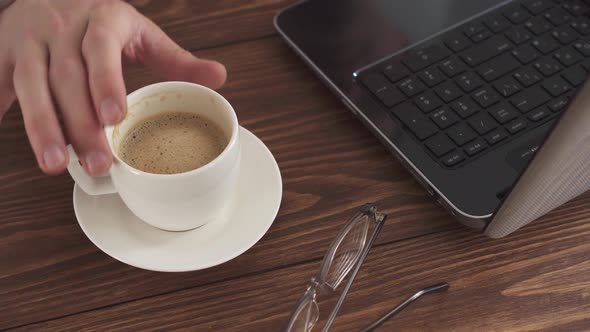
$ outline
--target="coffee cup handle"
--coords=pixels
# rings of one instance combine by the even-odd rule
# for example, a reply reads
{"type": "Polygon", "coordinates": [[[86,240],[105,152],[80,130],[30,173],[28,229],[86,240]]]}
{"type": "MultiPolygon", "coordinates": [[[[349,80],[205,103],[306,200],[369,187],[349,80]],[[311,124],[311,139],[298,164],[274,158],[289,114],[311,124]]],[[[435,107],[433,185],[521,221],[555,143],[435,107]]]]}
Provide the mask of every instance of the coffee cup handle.
{"type": "Polygon", "coordinates": [[[86,194],[94,196],[116,193],[117,191],[112,181],[111,177],[108,173],[102,176],[96,177],[92,177],[87,174],[79,161],[79,159],[72,146],[73,145],[68,145],[69,163],[67,168],[70,175],[76,183],[86,194]]]}

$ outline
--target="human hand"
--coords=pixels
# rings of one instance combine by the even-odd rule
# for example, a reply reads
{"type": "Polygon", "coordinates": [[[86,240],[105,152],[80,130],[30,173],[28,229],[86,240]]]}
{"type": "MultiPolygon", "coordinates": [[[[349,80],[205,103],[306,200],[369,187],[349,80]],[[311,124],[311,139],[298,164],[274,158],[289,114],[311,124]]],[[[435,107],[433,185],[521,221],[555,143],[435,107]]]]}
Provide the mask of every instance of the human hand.
{"type": "Polygon", "coordinates": [[[107,171],[112,162],[112,155],[101,126],[117,124],[126,116],[126,92],[122,74],[122,58],[148,66],[167,79],[194,82],[218,89],[225,82],[226,74],[224,66],[217,62],[199,59],[177,45],[151,21],[139,13],[130,5],[120,0],[18,0],[0,14],[0,120],[15,99],[19,100],[27,134],[41,170],[48,174],[58,174],[64,171],[68,163],[64,132],[74,147],[88,175],[99,175],[107,171]],[[65,129],[61,130],[57,115],[58,109],[62,116],[65,129]]]}

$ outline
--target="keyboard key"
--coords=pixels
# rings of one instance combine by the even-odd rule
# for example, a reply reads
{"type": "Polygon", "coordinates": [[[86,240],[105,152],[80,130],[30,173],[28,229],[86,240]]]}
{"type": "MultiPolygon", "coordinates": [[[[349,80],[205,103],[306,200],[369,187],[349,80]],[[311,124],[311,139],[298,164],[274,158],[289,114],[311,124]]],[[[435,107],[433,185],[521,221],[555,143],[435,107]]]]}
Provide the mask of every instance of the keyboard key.
{"type": "Polygon", "coordinates": [[[514,23],[517,24],[521,23],[528,19],[531,15],[523,9],[525,8],[523,8],[518,5],[517,5],[510,8],[512,9],[507,10],[504,12],[504,16],[514,23]]]}
{"type": "Polygon", "coordinates": [[[581,64],[584,69],[589,72],[590,72],[590,59],[585,59],[587,60],[584,60],[581,64]]]}
{"type": "Polygon", "coordinates": [[[511,26],[510,22],[505,18],[502,16],[497,15],[492,17],[485,20],[484,23],[489,29],[495,33],[501,32],[511,26]]]}
{"type": "Polygon", "coordinates": [[[585,14],[588,13],[588,12],[590,8],[586,5],[579,1],[573,1],[575,2],[571,2],[565,3],[561,6],[565,9],[571,14],[574,16],[580,16],[585,14]]]}
{"type": "Polygon", "coordinates": [[[426,88],[423,83],[422,83],[417,79],[415,77],[411,77],[403,80],[398,84],[399,89],[407,96],[410,97],[414,96],[420,93],[426,89],[426,88]]]}
{"type": "Polygon", "coordinates": [[[586,17],[579,17],[581,18],[577,18],[569,25],[572,27],[579,33],[583,35],[587,35],[590,34],[590,20],[586,17]]]}
{"type": "Polygon", "coordinates": [[[431,67],[419,73],[418,75],[423,82],[430,87],[432,87],[444,81],[445,80],[445,76],[435,67],[431,67]]]}
{"type": "Polygon", "coordinates": [[[379,73],[373,73],[363,77],[361,80],[364,85],[387,107],[389,108],[404,101],[405,97],[379,73]]]}
{"type": "Polygon", "coordinates": [[[469,156],[473,156],[487,148],[487,144],[481,140],[480,139],[468,144],[464,149],[465,153],[469,156]]]}
{"type": "Polygon", "coordinates": [[[450,152],[455,149],[455,146],[451,140],[445,135],[440,133],[428,139],[425,143],[429,150],[438,157],[440,157],[450,152]]]}
{"type": "Polygon", "coordinates": [[[566,46],[568,47],[563,48],[555,53],[554,56],[561,64],[568,67],[573,65],[577,63],[578,62],[583,60],[583,57],[576,51],[570,46],[566,46]]]}
{"type": "Polygon", "coordinates": [[[532,38],[532,34],[530,32],[519,26],[512,28],[505,33],[506,36],[513,42],[518,45],[523,43],[527,41],[532,38]]]}
{"type": "Polygon", "coordinates": [[[416,105],[424,112],[427,113],[439,107],[443,104],[441,100],[431,92],[429,91],[428,91],[418,96],[415,100],[416,105]]]}
{"type": "Polygon", "coordinates": [[[533,15],[537,15],[553,7],[555,5],[549,0],[529,0],[523,2],[523,6],[529,10],[533,15]]]}
{"type": "Polygon", "coordinates": [[[558,76],[556,76],[545,80],[542,84],[543,88],[547,91],[554,97],[556,97],[571,90],[572,88],[565,80],[558,76]]]}
{"type": "Polygon", "coordinates": [[[518,115],[517,111],[513,107],[506,103],[502,102],[488,111],[494,118],[497,121],[501,124],[504,124],[516,118],[518,115]]]}
{"type": "Polygon", "coordinates": [[[506,129],[511,133],[509,134],[515,134],[520,131],[526,128],[527,127],[527,123],[526,120],[522,119],[517,119],[507,125],[506,129]]]}
{"type": "Polygon", "coordinates": [[[572,16],[565,11],[565,10],[560,7],[554,7],[554,8],[544,14],[544,17],[550,21],[550,22],[556,26],[558,26],[572,19],[572,16]]]}
{"type": "Polygon", "coordinates": [[[457,145],[462,146],[470,141],[471,141],[477,137],[477,134],[469,127],[464,123],[460,123],[448,129],[447,133],[449,136],[457,145]]]}
{"type": "Polygon", "coordinates": [[[584,83],[587,77],[587,75],[585,71],[582,67],[578,66],[577,66],[570,68],[562,72],[562,76],[571,84],[575,87],[579,86],[583,83],[584,83]]]}
{"type": "Polygon", "coordinates": [[[452,82],[447,82],[443,84],[434,89],[434,90],[439,97],[446,103],[448,103],[458,98],[462,95],[462,93],[456,85],[452,82]]]}
{"type": "Polygon", "coordinates": [[[545,36],[541,36],[534,39],[531,44],[540,52],[544,54],[547,54],[555,50],[560,46],[557,41],[556,41],[549,35],[543,35],[545,36]]]}
{"type": "Polygon", "coordinates": [[[585,56],[587,57],[590,56],[590,41],[587,40],[589,39],[582,39],[584,40],[580,40],[574,43],[573,46],[576,50],[580,52],[585,56]]]}
{"type": "Polygon", "coordinates": [[[451,50],[455,52],[459,52],[471,46],[471,41],[466,37],[459,33],[457,33],[449,37],[445,42],[445,43],[451,50]]]}
{"type": "Polygon", "coordinates": [[[527,64],[541,56],[532,46],[528,45],[524,45],[512,51],[512,53],[521,63],[526,64],[527,64]]]}
{"type": "Polygon", "coordinates": [[[390,81],[395,83],[403,78],[407,77],[410,73],[407,68],[400,63],[395,63],[387,65],[383,68],[383,72],[387,77],[390,81]]]}
{"type": "Polygon", "coordinates": [[[455,82],[466,92],[470,92],[480,87],[485,83],[483,81],[476,73],[472,72],[468,72],[464,74],[463,74],[456,78],[455,82]]]}
{"type": "Polygon", "coordinates": [[[551,115],[550,110],[544,107],[535,110],[529,113],[527,117],[530,120],[536,122],[540,121],[546,118],[551,115]]]}
{"type": "Polygon", "coordinates": [[[387,108],[390,108],[404,101],[406,99],[405,98],[396,88],[392,86],[392,87],[388,88],[377,93],[377,96],[381,101],[387,108]]]}
{"type": "Polygon", "coordinates": [[[534,63],[533,66],[540,71],[543,75],[547,76],[551,76],[556,73],[560,71],[562,69],[561,65],[554,60],[550,58],[547,57],[539,60],[534,63]]]}
{"type": "Polygon", "coordinates": [[[569,99],[567,96],[563,96],[559,98],[554,100],[549,104],[549,108],[554,112],[558,112],[565,108],[569,103],[569,99]]]}
{"type": "Polygon", "coordinates": [[[412,105],[408,103],[403,104],[398,106],[391,111],[400,119],[402,123],[408,127],[413,134],[421,140],[423,140],[433,135],[437,132],[437,128],[419,109],[412,105]]]}
{"type": "Polygon", "coordinates": [[[492,36],[492,33],[488,30],[484,30],[470,37],[473,42],[478,43],[492,36]]]}
{"type": "Polygon", "coordinates": [[[507,133],[504,129],[500,128],[498,129],[493,131],[489,134],[485,138],[488,144],[490,145],[494,145],[500,142],[508,137],[507,133]]]}
{"type": "Polygon", "coordinates": [[[435,45],[419,51],[409,54],[407,58],[402,61],[411,70],[415,72],[439,61],[450,55],[450,51],[444,47],[435,45]]]}
{"type": "Polygon", "coordinates": [[[514,94],[520,91],[521,90],[521,86],[520,85],[514,78],[510,77],[504,77],[493,84],[494,88],[504,97],[509,97],[514,94]]]}
{"type": "Polygon", "coordinates": [[[443,164],[444,164],[449,167],[456,165],[465,159],[465,158],[464,154],[460,151],[454,151],[448,155],[443,158],[443,164]]]}
{"type": "Polygon", "coordinates": [[[511,54],[507,53],[502,55],[487,62],[483,64],[478,67],[478,72],[487,82],[491,82],[504,75],[516,69],[521,66],[520,64],[511,54]]]}
{"type": "Polygon", "coordinates": [[[484,30],[485,29],[483,25],[481,23],[477,22],[475,22],[468,24],[464,29],[464,31],[463,31],[466,36],[470,37],[484,30]]]}
{"type": "Polygon", "coordinates": [[[361,82],[370,90],[375,94],[384,89],[386,89],[392,85],[380,74],[378,73],[371,73],[361,77],[361,82]]]}
{"type": "Polygon", "coordinates": [[[496,122],[485,112],[482,112],[475,115],[468,120],[468,123],[478,134],[483,135],[496,128],[497,126],[496,122]]]}
{"type": "Polygon", "coordinates": [[[473,94],[473,98],[481,107],[486,108],[494,104],[500,100],[500,96],[494,90],[489,87],[484,87],[477,91],[473,94]]]}
{"type": "Polygon", "coordinates": [[[469,96],[465,96],[451,104],[452,109],[462,118],[467,118],[475,113],[481,109],[477,106],[473,100],[469,96]]]}
{"type": "Polygon", "coordinates": [[[441,129],[445,129],[459,121],[459,118],[449,109],[446,106],[437,110],[432,113],[431,118],[441,129]]]}
{"type": "Polygon", "coordinates": [[[462,53],[461,57],[465,62],[471,66],[475,66],[482,63],[487,60],[491,59],[493,57],[511,49],[512,45],[510,43],[505,37],[499,35],[491,38],[482,43],[467,50],[462,53]]]}
{"type": "Polygon", "coordinates": [[[535,17],[527,21],[524,25],[526,27],[533,33],[536,35],[540,35],[553,28],[553,25],[543,17],[539,16],[540,17],[535,17]]]}
{"type": "Polygon", "coordinates": [[[542,79],[541,75],[534,69],[529,67],[526,67],[526,68],[516,71],[513,75],[523,86],[528,87],[536,83],[542,79]]]}
{"type": "Polygon", "coordinates": [[[535,86],[522,92],[515,96],[510,100],[513,105],[523,113],[525,113],[547,102],[551,99],[550,95],[539,87],[540,86],[535,86]]]}
{"type": "Polygon", "coordinates": [[[442,61],[439,67],[448,77],[453,77],[463,72],[467,69],[466,65],[459,59],[455,57],[442,61]]]}
{"type": "Polygon", "coordinates": [[[565,45],[569,44],[574,41],[579,37],[578,33],[576,32],[571,28],[567,26],[563,26],[558,28],[551,32],[552,36],[561,43],[565,45]]]}

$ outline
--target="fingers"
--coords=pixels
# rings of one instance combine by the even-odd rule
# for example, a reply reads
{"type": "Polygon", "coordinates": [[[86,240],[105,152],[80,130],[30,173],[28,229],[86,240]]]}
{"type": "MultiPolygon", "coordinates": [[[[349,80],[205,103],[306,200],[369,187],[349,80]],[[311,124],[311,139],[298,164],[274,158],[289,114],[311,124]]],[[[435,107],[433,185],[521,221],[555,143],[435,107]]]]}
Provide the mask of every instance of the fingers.
{"type": "Polygon", "coordinates": [[[5,65],[7,66],[0,66],[0,124],[3,117],[10,107],[16,98],[13,86],[13,71],[12,67],[5,65]]]}
{"type": "Polygon", "coordinates": [[[127,27],[123,26],[119,30],[115,27],[108,28],[107,23],[100,18],[90,20],[82,45],[82,52],[86,64],[88,75],[91,95],[94,107],[98,114],[100,120],[103,125],[115,125],[123,119],[126,113],[126,91],[123,76],[121,58],[122,46],[121,36],[127,35],[127,27]]]}
{"type": "Polygon", "coordinates": [[[83,41],[83,53],[87,68],[91,94],[93,102],[94,108],[98,113],[99,118],[104,125],[112,125],[116,124],[122,120],[126,112],[126,91],[122,73],[121,54],[122,47],[115,36],[105,30],[94,29],[90,27],[83,41]]]}
{"type": "Polygon", "coordinates": [[[22,46],[23,50],[15,67],[13,81],[16,94],[19,100],[28,137],[40,168],[47,174],[58,174],[64,171],[68,163],[65,142],[55,111],[48,82],[47,59],[47,51],[42,45],[31,41],[25,41],[22,46]]]}
{"type": "Polygon", "coordinates": [[[49,77],[52,92],[63,116],[67,134],[87,173],[92,176],[100,175],[106,172],[112,163],[112,154],[100,123],[92,105],[88,78],[80,50],[81,41],[75,42],[66,38],[51,46],[51,55],[49,77]]]}
{"type": "Polygon", "coordinates": [[[0,122],[1,124],[4,117],[4,116],[8,111],[12,105],[16,97],[14,97],[14,92],[4,90],[4,88],[0,88],[3,92],[1,93],[7,95],[9,94],[13,96],[7,98],[4,96],[0,98],[5,99],[5,100],[0,101],[0,105],[2,105],[0,108],[0,122]]]}
{"type": "Polygon", "coordinates": [[[141,50],[137,55],[141,62],[155,70],[166,79],[173,80],[188,81],[208,86],[212,88],[219,88],[224,84],[227,75],[225,67],[221,64],[215,61],[201,59],[197,58],[189,52],[183,49],[171,40],[162,30],[146,18],[142,32],[139,49],[141,50]]]}

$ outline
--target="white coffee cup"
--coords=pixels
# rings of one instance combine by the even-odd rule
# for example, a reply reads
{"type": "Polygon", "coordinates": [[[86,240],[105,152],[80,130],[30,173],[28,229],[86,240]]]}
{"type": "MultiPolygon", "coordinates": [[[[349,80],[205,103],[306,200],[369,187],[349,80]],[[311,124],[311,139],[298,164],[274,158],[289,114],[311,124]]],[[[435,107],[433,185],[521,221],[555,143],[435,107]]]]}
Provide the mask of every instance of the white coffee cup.
{"type": "Polygon", "coordinates": [[[163,82],[144,87],[132,93],[127,97],[128,113],[126,117],[119,125],[106,127],[105,132],[114,157],[114,163],[104,177],[89,177],[80,165],[72,147],[68,147],[70,155],[69,173],[82,190],[90,195],[100,195],[117,193],[130,210],[143,221],[155,227],[170,231],[186,231],[214,221],[225,219],[234,207],[237,186],[241,151],[239,137],[239,126],[236,114],[228,101],[216,92],[206,87],[186,82],[163,82]],[[175,174],[157,174],[147,173],[132,167],[118,157],[118,147],[128,131],[137,123],[148,117],[167,112],[192,112],[210,119],[227,135],[229,142],[223,152],[212,161],[201,167],[187,172],[175,174]]]}

